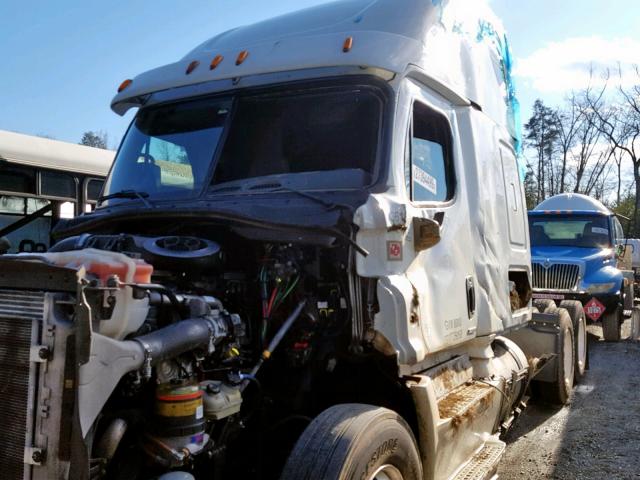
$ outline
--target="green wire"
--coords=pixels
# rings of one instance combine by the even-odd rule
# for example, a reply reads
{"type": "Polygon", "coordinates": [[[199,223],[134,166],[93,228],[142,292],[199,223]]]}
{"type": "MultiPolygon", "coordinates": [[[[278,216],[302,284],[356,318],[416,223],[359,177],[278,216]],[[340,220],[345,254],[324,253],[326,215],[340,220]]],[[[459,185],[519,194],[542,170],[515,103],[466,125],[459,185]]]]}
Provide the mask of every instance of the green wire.
{"type": "Polygon", "coordinates": [[[300,276],[297,276],[293,283],[289,286],[288,284],[286,291],[285,292],[280,299],[276,299],[274,303],[274,310],[276,304],[279,305],[293,290],[297,284],[299,280],[300,276]]]}

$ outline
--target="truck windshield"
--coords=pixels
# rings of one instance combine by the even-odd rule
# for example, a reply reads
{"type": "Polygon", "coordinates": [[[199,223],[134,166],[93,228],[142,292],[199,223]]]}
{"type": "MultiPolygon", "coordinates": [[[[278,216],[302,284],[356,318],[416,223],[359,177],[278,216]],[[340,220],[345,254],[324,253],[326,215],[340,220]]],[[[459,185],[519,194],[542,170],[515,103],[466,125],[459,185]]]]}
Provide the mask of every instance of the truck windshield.
{"type": "MultiPolygon", "coordinates": [[[[333,171],[331,183],[325,177],[321,185],[335,187],[361,187],[369,184],[373,178],[382,112],[382,99],[377,89],[364,87],[335,87],[233,97],[202,99],[141,110],[131,126],[116,157],[113,168],[104,190],[105,195],[126,191],[139,192],[149,198],[181,198],[199,195],[205,186],[216,192],[221,184],[243,185],[247,179],[270,176],[299,178],[298,182],[287,182],[289,187],[313,188],[324,172],[333,171]]],[[[108,203],[127,201],[112,198],[108,203]]]]}
{"type": "MultiPolygon", "coordinates": [[[[153,198],[182,198],[191,196],[202,189],[208,176],[209,169],[224,128],[232,103],[230,99],[210,99],[142,110],[131,125],[123,141],[104,189],[104,196],[112,195],[124,191],[132,190],[153,198]]],[[[108,203],[124,201],[121,199],[110,199],[108,203]]]]}
{"type": "Polygon", "coordinates": [[[569,246],[591,248],[607,248],[611,247],[609,224],[607,216],[588,216],[582,215],[578,216],[553,214],[543,216],[533,215],[529,216],[531,246],[569,246]]]}

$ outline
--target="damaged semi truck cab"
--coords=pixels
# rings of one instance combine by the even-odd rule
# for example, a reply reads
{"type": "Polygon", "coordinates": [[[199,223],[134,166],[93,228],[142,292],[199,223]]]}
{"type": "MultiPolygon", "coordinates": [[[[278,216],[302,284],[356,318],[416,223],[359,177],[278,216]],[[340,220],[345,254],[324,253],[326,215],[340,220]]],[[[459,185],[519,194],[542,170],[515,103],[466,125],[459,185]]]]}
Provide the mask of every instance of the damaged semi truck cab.
{"type": "Polygon", "coordinates": [[[476,479],[492,477],[505,446],[499,437],[523,408],[530,388],[556,403],[566,402],[575,377],[574,321],[563,308],[536,314],[531,307],[531,271],[525,202],[516,159],[518,126],[509,50],[501,25],[488,9],[474,1],[354,0],[331,3],[219,34],[178,61],[123,82],[111,106],[119,114],[139,108],[118,152],[97,209],[56,228],[57,242],[48,253],[0,257],[0,361],[7,386],[2,424],[9,433],[0,439],[0,455],[6,479],[218,479],[227,478],[302,479],[476,479]]]}
{"type": "Polygon", "coordinates": [[[544,201],[528,213],[530,230],[533,273],[533,298],[541,300],[540,309],[546,308],[551,302],[560,304],[564,301],[578,302],[583,305],[586,317],[593,321],[602,321],[604,340],[615,341],[620,340],[620,331],[624,316],[624,310],[631,310],[633,299],[633,272],[623,270],[618,260],[623,254],[626,244],[622,227],[615,214],[597,200],[581,194],[559,194],[544,201]]]}

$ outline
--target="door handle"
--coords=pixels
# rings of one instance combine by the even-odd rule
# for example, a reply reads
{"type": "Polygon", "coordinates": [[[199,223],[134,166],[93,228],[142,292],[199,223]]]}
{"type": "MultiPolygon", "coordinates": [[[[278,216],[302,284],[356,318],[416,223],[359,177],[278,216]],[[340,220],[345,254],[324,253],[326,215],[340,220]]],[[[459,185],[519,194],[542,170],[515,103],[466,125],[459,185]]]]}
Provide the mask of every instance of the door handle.
{"type": "Polygon", "coordinates": [[[473,278],[472,276],[468,276],[465,281],[466,286],[466,290],[468,313],[468,317],[472,318],[475,312],[476,306],[475,290],[473,278]]]}

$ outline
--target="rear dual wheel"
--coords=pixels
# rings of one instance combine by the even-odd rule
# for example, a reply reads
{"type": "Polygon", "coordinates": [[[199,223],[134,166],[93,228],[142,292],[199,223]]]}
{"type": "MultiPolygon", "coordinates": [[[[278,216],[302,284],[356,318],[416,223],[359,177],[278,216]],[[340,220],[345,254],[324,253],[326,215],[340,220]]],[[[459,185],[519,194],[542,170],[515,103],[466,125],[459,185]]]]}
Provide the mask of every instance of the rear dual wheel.
{"type": "Polygon", "coordinates": [[[575,382],[580,381],[584,375],[585,371],[588,367],[588,341],[586,325],[586,318],[582,304],[578,301],[574,300],[562,300],[558,307],[553,300],[534,300],[534,305],[541,313],[558,314],[560,309],[565,309],[569,314],[573,325],[574,343],[574,378],[575,382]]]}
{"type": "Polygon", "coordinates": [[[410,429],[402,417],[395,412],[384,408],[361,404],[342,404],[331,407],[323,412],[311,422],[296,444],[283,470],[281,480],[422,480],[422,465],[414,437],[410,429]]]}
{"type": "Polygon", "coordinates": [[[586,324],[586,318],[582,304],[578,301],[572,300],[564,300],[560,303],[559,308],[564,308],[569,314],[573,323],[574,335],[575,364],[574,369],[574,377],[576,382],[580,381],[584,375],[585,371],[588,367],[588,342],[586,324]]]}
{"type": "Polygon", "coordinates": [[[541,302],[536,301],[535,306],[543,313],[558,315],[559,336],[558,341],[558,349],[557,356],[555,360],[555,371],[553,376],[553,380],[549,382],[536,380],[532,381],[532,388],[537,395],[543,400],[549,403],[557,405],[566,405],[569,401],[571,392],[574,384],[575,366],[575,341],[573,321],[568,311],[564,308],[555,307],[555,303],[541,302]]]}

